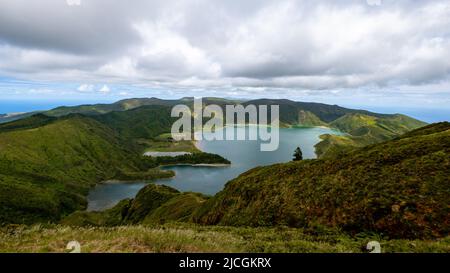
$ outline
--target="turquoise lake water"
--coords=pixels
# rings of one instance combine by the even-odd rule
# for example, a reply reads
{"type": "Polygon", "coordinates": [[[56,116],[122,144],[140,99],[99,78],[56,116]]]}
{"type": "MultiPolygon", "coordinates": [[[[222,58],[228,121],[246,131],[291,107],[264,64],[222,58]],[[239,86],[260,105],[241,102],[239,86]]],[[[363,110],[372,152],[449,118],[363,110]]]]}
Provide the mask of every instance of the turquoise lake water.
{"type": "MultiPolygon", "coordinates": [[[[290,129],[280,129],[280,142],[279,147],[276,151],[270,152],[264,152],[260,151],[260,141],[198,141],[198,147],[205,152],[218,154],[233,162],[229,167],[211,167],[177,166],[165,167],[163,168],[175,171],[176,176],[169,179],[163,179],[155,181],[156,184],[163,184],[177,189],[184,192],[186,191],[199,192],[210,195],[212,195],[222,190],[225,184],[232,179],[236,178],[240,174],[248,170],[258,166],[262,166],[291,161],[295,148],[299,146],[302,148],[304,158],[316,158],[314,146],[320,141],[319,136],[323,134],[340,134],[340,132],[325,128],[294,128],[290,129]]],[[[89,205],[87,210],[101,210],[112,207],[119,201],[126,198],[133,198],[141,188],[148,184],[142,181],[130,183],[99,184],[91,191],[88,197],[89,205]]],[[[245,130],[247,134],[249,130],[257,130],[256,126],[248,127],[237,127],[236,130],[245,130]]],[[[228,127],[222,130],[232,130],[232,127],[228,127]]]]}

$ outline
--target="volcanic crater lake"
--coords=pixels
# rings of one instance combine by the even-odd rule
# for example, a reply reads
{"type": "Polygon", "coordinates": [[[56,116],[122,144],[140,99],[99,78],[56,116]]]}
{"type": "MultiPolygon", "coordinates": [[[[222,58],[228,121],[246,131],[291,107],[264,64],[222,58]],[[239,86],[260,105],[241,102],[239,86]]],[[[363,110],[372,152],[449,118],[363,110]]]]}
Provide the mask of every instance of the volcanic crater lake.
{"type": "MultiPolygon", "coordinates": [[[[260,147],[261,141],[243,141],[231,140],[218,141],[198,141],[197,145],[202,151],[221,155],[232,162],[231,166],[223,167],[197,166],[182,165],[176,166],[167,166],[161,168],[175,171],[176,176],[168,179],[160,179],[153,183],[166,185],[177,189],[184,192],[199,192],[209,195],[213,195],[222,190],[227,182],[235,178],[244,172],[258,166],[262,166],[291,161],[293,153],[296,147],[301,146],[304,159],[311,159],[316,158],[315,150],[314,146],[320,141],[320,135],[327,134],[331,134],[340,135],[341,133],[331,129],[319,127],[313,127],[311,128],[280,128],[280,142],[279,147],[276,151],[268,152],[260,151],[260,147]]],[[[121,200],[128,198],[134,198],[138,191],[147,185],[149,181],[137,181],[135,182],[125,182],[103,183],[98,185],[89,192],[88,199],[88,211],[96,211],[111,208],[121,200]]],[[[258,130],[257,126],[243,126],[235,128],[238,130],[244,130],[248,136],[249,130],[258,130]]],[[[233,127],[227,127],[221,130],[233,130],[233,127]]]]}

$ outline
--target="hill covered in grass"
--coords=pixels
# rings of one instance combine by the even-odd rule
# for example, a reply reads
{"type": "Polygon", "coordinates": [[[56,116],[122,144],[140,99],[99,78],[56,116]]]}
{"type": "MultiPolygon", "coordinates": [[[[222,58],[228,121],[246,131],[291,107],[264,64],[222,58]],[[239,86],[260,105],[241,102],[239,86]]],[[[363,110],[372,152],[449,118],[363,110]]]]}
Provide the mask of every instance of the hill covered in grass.
{"type": "Polygon", "coordinates": [[[52,220],[58,219],[61,215],[86,207],[85,197],[90,187],[103,180],[114,179],[128,179],[164,177],[172,175],[171,173],[148,169],[137,154],[133,153],[120,139],[112,129],[88,117],[73,115],[58,119],[35,116],[28,120],[24,119],[12,124],[4,124],[0,130],[0,202],[2,209],[0,213],[0,222],[30,222],[52,220]]]}
{"type": "Polygon", "coordinates": [[[224,190],[212,197],[208,197],[193,193],[181,193],[166,186],[150,185],[140,191],[135,199],[125,200],[112,209],[102,212],[77,212],[64,219],[63,224],[74,226],[117,226],[131,224],[153,225],[168,222],[192,222],[203,225],[258,227],[286,226],[313,230],[330,229],[339,230],[347,234],[354,234],[371,232],[392,238],[439,238],[447,236],[450,229],[450,155],[450,123],[432,124],[393,140],[359,149],[336,159],[308,160],[255,168],[241,175],[227,184],[224,190]]]}
{"type": "MultiPolygon", "coordinates": [[[[127,111],[111,112],[102,115],[88,116],[77,114],[71,114],[60,117],[53,117],[41,114],[7,123],[0,124],[0,203],[2,207],[0,214],[0,223],[27,223],[57,221],[62,216],[86,207],[85,197],[91,187],[100,182],[113,179],[122,180],[150,180],[173,176],[173,172],[159,170],[159,165],[215,163],[229,164],[230,162],[222,157],[197,151],[196,153],[172,158],[168,157],[154,158],[142,156],[144,149],[153,146],[144,141],[157,144],[159,135],[169,132],[174,119],[170,117],[170,107],[154,105],[141,107],[127,111]]],[[[176,146],[176,142],[166,142],[170,146],[176,146]]]]}
{"type": "Polygon", "coordinates": [[[53,109],[45,112],[46,115],[53,116],[63,116],[75,113],[89,115],[98,115],[112,112],[125,111],[130,110],[144,106],[154,105],[159,106],[172,106],[177,104],[179,102],[176,100],[163,100],[156,98],[140,98],[138,99],[129,99],[121,100],[111,104],[94,104],[90,105],[70,106],[71,107],[64,106],[53,109]]]}
{"type": "Polygon", "coordinates": [[[329,126],[348,134],[339,136],[329,134],[321,136],[322,140],[316,147],[316,152],[319,157],[329,157],[336,156],[354,149],[389,140],[404,134],[412,130],[425,126],[427,124],[404,115],[399,114],[380,117],[372,116],[361,114],[348,114],[330,123],[329,126]]]}
{"type": "Polygon", "coordinates": [[[103,115],[91,116],[93,118],[112,129],[123,139],[129,142],[141,139],[150,139],[155,138],[164,133],[170,133],[172,125],[177,119],[171,117],[171,107],[154,105],[152,106],[144,106],[126,111],[111,112],[103,115]]]}
{"type": "Polygon", "coordinates": [[[82,226],[86,227],[93,226],[114,226],[144,224],[148,225],[157,224],[162,224],[166,222],[189,222],[194,211],[198,209],[209,197],[203,195],[198,193],[182,193],[172,188],[162,185],[149,184],[138,193],[134,199],[129,199],[123,200],[113,208],[99,212],[93,212],[79,211],[72,214],[62,220],[63,224],[71,226],[82,226]]]}
{"type": "Polygon", "coordinates": [[[399,238],[440,237],[448,235],[450,230],[450,123],[442,123],[428,126],[396,139],[379,144],[368,146],[336,158],[320,160],[309,160],[258,168],[249,171],[228,183],[224,190],[206,202],[194,215],[194,221],[202,224],[242,226],[262,226],[285,225],[295,227],[307,227],[315,224],[341,228],[349,232],[372,231],[399,238]]]}
{"type": "MultiPolygon", "coordinates": [[[[336,136],[326,135],[322,136],[323,141],[317,146],[317,153],[320,157],[333,156],[350,150],[354,148],[381,142],[398,136],[406,132],[425,126],[425,123],[403,115],[391,115],[375,113],[363,110],[351,109],[338,106],[319,103],[299,102],[283,99],[262,99],[243,101],[218,98],[203,98],[203,105],[219,105],[224,111],[226,105],[241,105],[245,106],[252,105],[258,106],[265,105],[280,105],[280,126],[285,127],[301,127],[324,126],[338,129],[349,135],[346,136],[336,136]]],[[[188,105],[193,110],[194,99],[189,97],[176,100],[164,100],[156,98],[142,98],[126,99],[110,104],[98,104],[67,107],[60,107],[41,113],[51,117],[59,117],[71,114],[80,114],[92,116],[118,131],[124,137],[137,139],[155,137],[157,133],[166,133],[170,131],[170,127],[176,119],[170,118],[170,111],[173,106],[180,104],[188,105]]],[[[0,117],[0,123],[14,119],[18,120],[30,116],[30,112],[12,117],[0,117]]]]}
{"type": "MultiPolygon", "coordinates": [[[[101,181],[114,178],[123,180],[143,178],[151,179],[172,174],[154,169],[160,165],[187,163],[191,164],[210,163],[229,164],[227,160],[219,156],[201,153],[173,158],[142,158],[141,154],[146,149],[163,146],[169,149],[174,145],[169,139],[162,143],[160,137],[169,131],[175,119],[170,117],[171,106],[181,103],[192,105],[193,100],[189,98],[178,100],[161,100],[153,98],[125,100],[112,104],[82,106],[39,114],[12,122],[0,124],[0,191],[4,197],[0,202],[6,207],[1,214],[0,222],[31,222],[52,220],[85,206],[85,197],[89,188],[101,181]]],[[[246,102],[232,101],[216,98],[204,99],[205,104],[220,104],[223,108],[226,104],[261,105],[280,104],[282,123],[303,126],[330,126],[349,133],[345,136],[323,136],[324,141],[316,147],[320,156],[337,154],[370,144],[394,138],[401,134],[423,125],[423,123],[401,115],[384,115],[322,104],[294,102],[287,100],[258,100],[246,102]]]]}
{"type": "MultiPolygon", "coordinates": [[[[374,113],[369,111],[345,108],[337,105],[331,105],[319,103],[305,102],[298,102],[285,99],[262,99],[242,101],[210,97],[212,98],[203,98],[203,105],[209,105],[214,104],[218,105],[224,109],[226,105],[241,105],[245,106],[252,105],[258,106],[263,105],[280,105],[280,122],[287,125],[310,126],[319,126],[330,123],[348,114],[359,114],[379,118],[390,117],[394,115],[374,113]]],[[[126,99],[110,104],[98,104],[74,106],[69,107],[63,106],[42,113],[48,116],[58,117],[70,114],[99,115],[114,112],[126,111],[138,108],[144,106],[162,106],[171,108],[176,105],[183,104],[193,108],[194,98],[188,98],[172,100],[166,100],[155,98],[142,98],[126,99]]],[[[21,115],[17,115],[17,119],[23,118],[21,115]]],[[[0,116],[0,123],[5,118],[0,116]]],[[[24,114],[23,117],[28,117],[28,114],[24,114]]]]}

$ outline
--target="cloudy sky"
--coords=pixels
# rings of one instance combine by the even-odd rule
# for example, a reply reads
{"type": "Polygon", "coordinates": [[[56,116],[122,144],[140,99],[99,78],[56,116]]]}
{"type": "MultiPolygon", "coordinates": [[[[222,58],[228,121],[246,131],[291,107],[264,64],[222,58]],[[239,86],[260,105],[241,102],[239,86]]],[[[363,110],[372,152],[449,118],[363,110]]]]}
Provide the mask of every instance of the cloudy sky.
{"type": "Polygon", "coordinates": [[[251,98],[258,97],[277,97],[351,105],[398,105],[415,107],[444,108],[450,106],[450,1],[374,0],[310,1],[250,0],[187,0],[183,1],[119,0],[0,0],[0,100],[59,100],[110,101],[122,98],[152,96],[171,98],[187,96],[213,96],[251,98]]]}

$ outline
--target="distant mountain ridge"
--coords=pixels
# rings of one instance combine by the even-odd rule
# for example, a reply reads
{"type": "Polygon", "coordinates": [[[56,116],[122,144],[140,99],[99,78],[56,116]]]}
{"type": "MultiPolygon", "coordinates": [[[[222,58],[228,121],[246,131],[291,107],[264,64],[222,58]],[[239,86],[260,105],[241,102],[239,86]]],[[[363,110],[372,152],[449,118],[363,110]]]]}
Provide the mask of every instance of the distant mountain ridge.
{"type": "MultiPolygon", "coordinates": [[[[203,105],[217,104],[223,108],[227,105],[276,105],[280,105],[280,125],[284,127],[299,127],[325,126],[337,129],[349,135],[345,136],[336,136],[326,135],[322,136],[322,142],[315,148],[319,157],[335,156],[342,152],[387,140],[426,125],[425,123],[404,115],[396,114],[381,114],[364,110],[350,109],[339,106],[320,103],[298,102],[285,99],[262,99],[243,101],[209,97],[211,98],[203,98],[203,105]]],[[[170,117],[165,116],[170,114],[170,108],[179,104],[185,104],[193,109],[194,98],[188,97],[171,101],[155,98],[135,98],[122,100],[111,104],[104,104],[84,105],[68,107],[60,107],[40,113],[53,117],[59,117],[71,114],[82,114],[105,120],[109,116],[122,117],[122,124],[127,131],[126,126],[133,126],[137,129],[134,122],[127,122],[125,115],[129,119],[133,119],[139,124],[143,124],[144,120],[151,122],[143,113],[153,106],[159,109],[168,108],[158,117],[167,121],[170,117]],[[139,121],[126,113],[130,111],[143,119],[139,121]]],[[[31,116],[31,112],[13,117],[18,120],[31,116]]],[[[5,119],[0,117],[0,124],[5,119]]],[[[111,122],[115,119],[108,118],[111,122]]]]}
{"type": "MultiPolygon", "coordinates": [[[[330,122],[349,113],[359,113],[374,116],[390,116],[387,115],[375,113],[364,110],[358,110],[341,107],[337,105],[330,105],[321,103],[299,102],[283,99],[267,99],[245,100],[234,100],[211,97],[207,97],[202,99],[204,104],[216,104],[222,106],[227,104],[260,105],[272,105],[276,104],[285,109],[284,113],[291,115],[297,116],[299,110],[311,112],[325,122],[330,122]]],[[[55,108],[51,110],[39,112],[51,116],[62,116],[75,113],[90,115],[96,115],[116,111],[125,111],[148,105],[171,106],[179,104],[185,104],[193,106],[194,97],[187,97],[179,99],[166,100],[153,97],[151,98],[134,98],[121,100],[111,104],[96,104],[73,106],[63,106],[55,108]]],[[[298,120],[287,116],[281,115],[282,120],[291,124],[295,124],[298,120]]],[[[18,119],[29,116],[30,112],[15,116],[18,119]]],[[[0,116],[0,123],[4,122],[5,116],[0,116]]],[[[33,115],[38,112],[32,112],[33,115]]]]}

